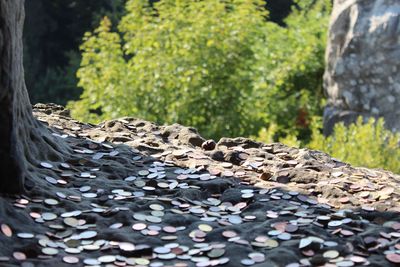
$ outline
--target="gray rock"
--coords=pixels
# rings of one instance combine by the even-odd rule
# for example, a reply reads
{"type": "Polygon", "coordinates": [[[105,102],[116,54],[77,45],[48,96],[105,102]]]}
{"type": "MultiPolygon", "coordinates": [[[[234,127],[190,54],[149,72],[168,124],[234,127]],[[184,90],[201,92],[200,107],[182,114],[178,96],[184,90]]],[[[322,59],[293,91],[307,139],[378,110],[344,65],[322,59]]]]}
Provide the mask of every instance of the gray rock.
{"type": "Polygon", "coordinates": [[[324,113],[324,130],[325,134],[331,133],[334,124],[340,121],[351,123],[360,115],[366,117],[383,117],[389,130],[400,131],[400,78],[397,72],[400,66],[400,1],[396,0],[335,0],[331,18],[326,57],[327,66],[324,76],[324,87],[329,100],[324,113]]]}

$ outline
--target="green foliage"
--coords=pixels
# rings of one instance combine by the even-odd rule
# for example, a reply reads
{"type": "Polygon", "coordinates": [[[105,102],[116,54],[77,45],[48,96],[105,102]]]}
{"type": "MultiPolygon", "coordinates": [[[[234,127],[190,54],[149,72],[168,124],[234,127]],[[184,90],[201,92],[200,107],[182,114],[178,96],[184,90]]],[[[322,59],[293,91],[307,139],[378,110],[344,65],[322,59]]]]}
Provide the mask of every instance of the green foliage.
{"type": "Polygon", "coordinates": [[[254,107],[258,94],[253,85],[257,77],[253,67],[259,59],[253,47],[265,43],[265,12],[259,0],[232,0],[226,1],[204,0],[163,0],[151,6],[144,0],[132,0],[127,2],[127,13],[122,19],[118,27],[121,35],[110,30],[110,22],[105,18],[95,33],[88,33],[82,46],[83,56],[81,67],[78,72],[79,84],[84,90],[80,101],[71,104],[74,117],[86,120],[97,120],[126,115],[133,115],[161,123],[179,123],[196,127],[205,135],[216,138],[223,136],[234,136],[256,134],[263,123],[259,112],[254,107]]]}
{"type": "Polygon", "coordinates": [[[88,33],[82,46],[83,58],[78,72],[79,84],[84,90],[81,100],[70,104],[74,116],[83,120],[97,121],[118,116],[131,115],[162,123],[180,123],[196,127],[205,136],[216,138],[223,136],[244,136],[257,135],[263,125],[277,125],[276,138],[283,138],[287,135],[295,135],[302,140],[307,140],[311,133],[309,129],[309,117],[321,112],[323,59],[330,6],[330,0],[324,0],[314,4],[312,0],[298,1],[298,6],[286,20],[287,27],[282,27],[272,22],[265,23],[266,13],[262,7],[263,1],[256,0],[202,1],[164,0],[150,6],[146,0],[136,1],[127,1],[127,12],[118,25],[119,33],[112,31],[110,24],[106,18],[94,33],[88,33]]]}
{"type": "Polygon", "coordinates": [[[259,48],[263,56],[257,66],[258,71],[264,74],[256,84],[257,89],[266,93],[262,95],[262,104],[260,108],[266,116],[265,120],[267,125],[263,132],[270,127],[274,128],[274,138],[275,142],[286,136],[294,136],[304,144],[310,140],[311,134],[310,123],[313,116],[321,115],[324,102],[322,83],[324,68],[324,56],[329,18],[331,7],[331,0],[325,0],[315,1],[309,0],[296,1],[298,6],[285,20],[287,27],[281,27],[271,22],[267,23],[267,44],[260,44],[259,48]]]}
{"type": "Polygon", "coordinates": [[[336,124],[332,135],[328,137],[324,137],[321,133],[319,127],[313,127],[313,139],[309,146],[310,148],[320,150],[326,152],[334,157],[357,166],[363,166],[371,168],[382,168],[392,171],[396,173],[400,173],[400,134],[393,133],[385,128],[383,119],[376,120],[370,119],[364,124],[360,116],[355,124],[351,124],[347,127],[342,123],[336,124]]]}

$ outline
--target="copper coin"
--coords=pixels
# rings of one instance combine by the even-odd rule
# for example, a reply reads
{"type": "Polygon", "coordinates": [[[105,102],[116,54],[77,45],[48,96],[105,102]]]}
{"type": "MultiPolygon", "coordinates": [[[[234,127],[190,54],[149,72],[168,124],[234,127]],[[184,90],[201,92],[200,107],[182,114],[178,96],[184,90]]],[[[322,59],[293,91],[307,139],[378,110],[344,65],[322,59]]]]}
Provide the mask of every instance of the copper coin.
{"type": "Polygon", "coordinates": [[[222,232],[222,235],[227,238],[231,238],[237,236],[237,233],[233,231],[226,231],[222,232]]]}
{"type": "Polygon", "coordinates": [[[26,260],[27,257],[26,256],[23,252],[15,252],[14,251],[13,256],[16,260],[23,261],[21,260],[26,260]]]}
{"type": "Polygon", "coordinates": [[[386,255],[386,259],[392,263],[400,263],[400,254],[392,253],[390,253],[386,255]]]}
{"type": "Polygon", "coordinates": [[[177,231],[175,227],[171,226],[165,226],[163,229],[164,232],[169,233],[175,233],[177,231]]]}
{"type": "Polygon", "coordinates": [[[10,227],[6,224],[1,224],[1,230],[4,235],[8,237],[11,237],[12,235],[12,231],[10,227]]]}

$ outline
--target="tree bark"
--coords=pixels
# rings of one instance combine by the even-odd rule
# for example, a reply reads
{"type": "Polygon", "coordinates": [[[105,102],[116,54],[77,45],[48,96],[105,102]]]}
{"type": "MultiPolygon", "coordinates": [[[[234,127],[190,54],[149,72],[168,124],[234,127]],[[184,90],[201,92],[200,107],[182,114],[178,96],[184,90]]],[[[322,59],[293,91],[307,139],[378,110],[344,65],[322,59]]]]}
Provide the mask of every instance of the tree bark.
{"type": "Polygon", "coordinates": [[[0,193],[12,194],[23,193],[26,189],[27,182],[29,179],[28,189],[34,188],[35,181],[40,175],[39,165],[41,160],[62,160],[64,156],[63,153],[68,152],[67,146],[58,140],[50,133],[46,127],[39,122],[33,117],[32,110],[24,80],[22,35],[24,18],[24,0],[0,0],[0,193]]]}

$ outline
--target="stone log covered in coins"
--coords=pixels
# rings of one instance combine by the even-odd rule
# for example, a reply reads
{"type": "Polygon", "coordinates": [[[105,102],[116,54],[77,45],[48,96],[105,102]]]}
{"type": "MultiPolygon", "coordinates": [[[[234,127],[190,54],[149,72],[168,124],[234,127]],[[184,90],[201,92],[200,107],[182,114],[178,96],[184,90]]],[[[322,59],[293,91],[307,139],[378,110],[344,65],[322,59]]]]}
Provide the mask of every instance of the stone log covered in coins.
{"type": "Polygon", "coordinates": [[[360,115],[366,118],[371,117],[383,117],[389,130],[400,131],[400,104],[400,78],[398,74],[400,67],[400,0],[335,0],[331,18],[326,59],[327,64],[324,79],[324,86],[329,100],[324,115],[324,128],[325,134],[330,134],[335,123],[341,121],[348,123],[354,122],[356,118],[360,115]]]}
{"type": "MultiPolygon", "coordinates": [[[[0,65],[1,69],[0,76],[0,192],[11,194],[24,192],[24,184],[25,177],[35,178],[37,174],[38,159],[61,159],[68,149],[59,142],[55,142],[54,138],[44,126],[34,119],[24,80],[24,74],[22,56],[23,52],[22,41],[22,34],[24,18],[24,0],[0,0],[0,65]]],[[[27,187],[33,187],[32,183],[27,187]]]]}

